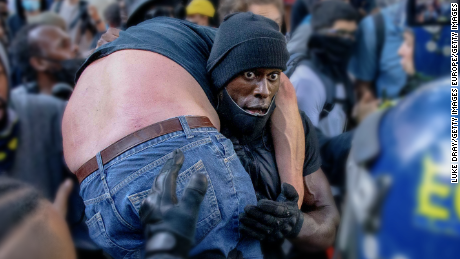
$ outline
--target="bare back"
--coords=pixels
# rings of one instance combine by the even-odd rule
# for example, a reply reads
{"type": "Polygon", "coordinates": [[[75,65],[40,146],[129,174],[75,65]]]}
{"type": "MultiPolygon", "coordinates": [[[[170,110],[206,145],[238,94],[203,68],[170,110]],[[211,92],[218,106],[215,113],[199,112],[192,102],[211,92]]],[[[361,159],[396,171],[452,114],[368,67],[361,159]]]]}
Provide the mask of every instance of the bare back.
{"type": "Polygon", "coordinates": [[[134,50],[121,50],[94,62],[84,70],[79,79],[65,112],[62,127],[65,160],[72,173],[103,149],[127,135],[154,123],[182,115],[198,115],[208,117],[216,128],[220,127],[218,116],[203,90],[196,80],[182,67],[173,61],[161,55],[150,51],[134,50]]]}

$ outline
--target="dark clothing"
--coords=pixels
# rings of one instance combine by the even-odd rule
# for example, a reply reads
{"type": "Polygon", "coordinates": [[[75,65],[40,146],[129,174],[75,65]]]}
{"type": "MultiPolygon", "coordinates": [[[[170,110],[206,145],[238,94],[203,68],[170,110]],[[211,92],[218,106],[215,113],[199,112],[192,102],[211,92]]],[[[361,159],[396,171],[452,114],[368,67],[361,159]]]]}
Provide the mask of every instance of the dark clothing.
{"type": "Polygon", "coordinates": [[[165,56],[177,63],[190,73],[200,85],[206,94],[212,105],[216,105],[215,96],[216,98],[218,89],[213,86],[207,73],[206,66],[214,40],[216,29],[201,26],[185,21],[172,18],[162,17],[159,17],[146,21],[136,26],[131,27],[125,31],[120,32],[120,37],[114,41],[104,45],[96,50],[86,61],[77,73],[76,80],[78,79],[85,68],[96,60],[102,58],[120,50],[133,49],[151,51],[165,56]]]}
{"type": "MultiPolygon", "coordinates": [[[[227,138],[231,139],[237,154],[244,167],[251,177],[256,193],[271,200],[276,200],[281,191],[281,184],[276,162],[275,152],[271,135],[270,130],[267,126],[262,136],[250,143],[246,143],[242,144],[236,137],[232,136],[232,134],[225,125],[222,125],[222,132],[227,138]]],[[[301,116],[305,134],[305,159],[304,163],[303,176],[306,176],[316,171],[320,168],[321,164],[318,142],[314,126],[311,123],[310,119],[306,116],[304,112],[301,112],[301,116]]]]}
{"type": "Polygon", "coordinates": [[[10,99],[11,105],[19,118],[19,134],[17,144],[17,154],[12,167],[7,171],[7,175],[13,178],[19,179],[30,184],[42,192],[43,195],[50,200],[53,200],[59,186],[62,182],[65,176],[66,166],[64,162],[63,155],[61,128],[61,122],[66,103],[53,97],[41,94],[30,94],[26,92],[25,88],[20,87],[12,91],[10,99]]]}
{"type": "MultiPolygon", "coordinates": [[[[263,136],[250,143],[242,144],[236,137],[232,136],[224,124],[221,131],[226,137],[232,140],[236,152],[243,166],[250,175],[257,195],[261,198],[261,196],[265,197],[271,200],[276,200],[281,192],[281,183],[277,167],[274,147],[269,127],[264,130],[263,136]]],[[[314,126],[304,112],[301,112],[301,116],[305,134],[305,157],[303,173],[304,177],[317,171],[321,167],[321,162],[317,138],[314,126]]],[[[261,242],[262,251],[265,259],[272,258],[284,258],[284,254],[281,247],[282,243],[277,244],[261,242]]]]}
{"type": "Polygon", "coordinates": [[[318,128],[316,132],[318,136],[319,143],[321,156],[322,160],[322,169],[329,181],[332,186],[338,187],[342,189],[345,184],[345,175],[346,163],[351,147],[354,131],[350,131],[346,132],[334,137],[330,138],[321,133],[321,132],[318,128]]]}
{"type": "Polygon", "coordinates": [[[293,6],[292,8],[291,17],[291,35],[302,22],[306,16],[310,14],[311,13],[311,9],[314,4],[320,0],[297,0],[293,6]]]}
{"type": "Polygon", "coordinates": [[[17,32],[23,27],[27,24],[27,21],[19,16],[18,14],[14,14],[7,20],[8,28],[9,35],[8,35],[10,40],[13,40],[17,32]]]}

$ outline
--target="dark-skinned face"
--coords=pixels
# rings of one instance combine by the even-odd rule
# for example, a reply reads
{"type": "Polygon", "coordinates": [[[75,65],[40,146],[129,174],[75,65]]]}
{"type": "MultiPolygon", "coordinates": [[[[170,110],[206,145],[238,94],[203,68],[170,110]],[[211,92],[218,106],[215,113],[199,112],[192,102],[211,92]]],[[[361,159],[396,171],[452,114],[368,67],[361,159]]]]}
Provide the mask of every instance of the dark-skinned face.
{"type": "Polygon", "coordinates": [[[30,41],[35,41],[42,53],[36,53],[40,56],[36,56],[32,62],[32,64],[37,71],[48,71],[54,69],[60,65],[55,62],[57,62],[77,58],[78,48],[75,44],[73,44],[68,34],[58,27],[45,25],[32,30],[29,35],[30,41]]]}
{"type": "Polygon", "coordinates": [[[249,71],[245,71],[232,80],[226,87],[227,92],[237,105],[249,113],[262,115],[266,113],[270,105],[273,98],[278,91],[280,86],[280,75],[282,71],[279,69],[270,69],[260,68],[249,71]]]}

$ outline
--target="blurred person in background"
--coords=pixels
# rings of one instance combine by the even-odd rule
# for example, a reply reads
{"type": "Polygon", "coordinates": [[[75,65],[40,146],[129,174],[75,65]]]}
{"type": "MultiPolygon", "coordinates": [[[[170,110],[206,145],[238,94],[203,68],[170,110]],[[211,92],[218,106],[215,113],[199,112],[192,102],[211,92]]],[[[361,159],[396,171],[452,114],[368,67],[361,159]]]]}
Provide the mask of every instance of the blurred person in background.
{"type": "Polygon", "coordinates": [[[96,42],[99,37],[99,35],[106,31],[106,27],[104,22],[99,15],[99,12],[95,6],[89,5],[86,1],[80,0],[59,0],[54,2],[50,9],[52,11],[60,15],[65,21],[67,25],[67,31],[73,44],[77,45],[84,58],[88,56],[96,46],[96,42]]]}
{"type": "MultiPolygon", "coordinates": [[[[280,30],[284,26],[283,19],[283,4],[282,0],[223,0],[218,10],[220,19],[224,19],[229,14],[237,12],[251,12],[273,20],[280,26],[280,30]]],[[[155,6],[159,5],[161,6],[165,4],[161,0],[137,0],[140,2],[134,2],[133,7],[131,9],[127,25],[129,27],[139,23],[147,19],[154,18],[150,15],[148,15],[148,11],[152,8],[152,14],[156,14],[155,6]]],[[[103,34],[98,42],[97,47],[99,47],[118,38],[120,30],[118,29],[110,29],[105,33],[103,34]]],[[[160,16],[171,16],[173,15],[162,11],[163,7],[159,13],[164,14],[160,16]]],[[[169,6],[167,10],[173,10],[169,6]]],[[[171,5],[175,1],[169,2],[171,5]]]]}
{"type": "Polygon", "coordinates": [[[211,18],[212,20],[215,14],[215,9],[211,2],[207,0],[192,0],[186,9],[186,15],[187,15],[186,19],[191,22],[202,26],[210,26],[211,24],[211,18]]]}
{"type": "MultiPolygon", "coordinates": [[[[62,144],[61,123],[66,103],[72,91],[72,87],[64,82],[73,82],[75,71],[58,72],[69,68],[60,67],[58,60],[71,60],[76,54],[76,49],[65,32],[59,27],[51,25],[32,24],[25,27],[19,32],[13,43],[12,54],[17,60],[30,80],[27,84],[18,87],[10,92],[9,84],[4,84],[2,88],[4,106],[2,119],[0,156],[3,172],[8,176],[29,183],[42,193],[48,200],[53,200],[60,184],[69,173],[64,161],[62,144]],[[59,72],[62,76],[56,76],[59,72]]],[[[86,258],[101,258],[102,252],[89,238],[87,229],[82,220],[84,205],[78,194],[78,188],[75,188],[70,197],[71,198],[68,219],[79,256],[86,258]]],[[[5,65],[4,76],[8,78],[9,68],[5,65]]],[[[75,64],[73,69],[77,69],[80,64],[75,64]]],[[[3,64],[7,64],[6,58],[3,64]]]]}
{"type": "Polygon", "coordinates": [[[311,18],[311,11],[316,3],[320,2],[320,0],[297,0],[292,9],[291,27],[290,36],[290,40],[287,45],[289,53],[292,55],[296,53],[301,53],[303,54],[307,52],[307,44],[311,35],[312,31],[310,22],[311,18]]]}
{"type": "Polygon", "coordinates": [[[111,3],[104,11],[104,18],[106,21],[109,28],[121,28],[122,26],[122,21],[120,13],[121,12],[120,7],[118,3],[111,3]]]}
{"type": "Polygon", "coordinates": [[[9,36],[8,19],[9,15],[8,4],[6,0],[2,0],[1,2],[0,0],[0,41],[4,46],[8,46],[9,42],[9,36]]]}
{"type": "Polygon", "coordinates": [[[315,3],[321,1],[319,0],[296,0],[292,8],[291,13],[291,19],[290,23],[291,29],[290,27],[291,36],[297,28],[301,24],[305,17],[311,13],[312,8],[315,3]]]}
{"type": "Polygon", "coordinates": [[[408,79],[405,85],[399,93],[399,96],[405,96],[419,87],[424,83],[426,83],[443,75],[447,75],[450,68],[450,57],[451,53],[450,48],[450,29],[445,26],[433,26],[429,27],[414,27],[406,29],[404,33],[404,41],[398,51],[401,58],[400,62],[404,70],[408,74],[408,79]]]}
{"type": "Polygon", "coordinates": [[[284,23],[286,28],[286,32],[290,35],[291,29],[291,23],[292,17],[291,19],[292,8],[296,1],[297,0],[283,0],[284,8],[284,13],[283,11],[284,17],[284,23]]]}
{"type": "Polygon", "coordinates": [[[305,59],[298,64],[290,78],[295,87],[300,109],[311,119],[314,126],[319,128],[327,137],[335,137],[347,130],[347,120],[351,113],[354,103],[353,87],[347,72],[347,65],[354,45],[358,18],[357,12],[348,4],[338,0],[328,0],[319,3],[314,7],[312,18],[312,25],[313,33],[308,43],[309,48],[305,59]]]}
{"type": "MultiPolygon", "coordinates": [[[[60,132],[60,124],[65,106],[64,102],[51,96],[39,94],[30,94],[22,89],[10,93],[9,78],[10,69],[8,65],[8,61],[5,54],[2,58],[2,82],[1,86],[2,114],[2,151],[1,155],[2,161],[2,171],[11,177],[16,178],[31,184],[41,191],[45,197],[51,200],[53,199],[59,185],[62,181],[65,174],[66,168],[63,160],[62,139],[60,132]]],[[[16,39],[20,39],[24,33],[35,26],[25,26],[16,39]]]]}
{"type": "MultiPolygon", "coordinates": [[[[322,0],[299,0],[295,2],[292,8],[292,12],[290,36],[290,41],[288,44],[288,49],[291,54],[305,52],[307,47],[306,44],[312,32],[311,31],[310,20],[311,22],[311,13],[313,9],[315,4],[319,3],[322,0]]],[[[372,12],[375,7],[374,0],[341,0],[350,4],[357,10],[359,14],[359,20],[367,14],[372,12]]]]}
{"type": "Polygon", "coordinates": [[[122,24],[122,28],[124,28],[126,24],[128,17],[127,4],[127,0],[117,0],[118,5],[120,9],[120,16],[122,24]]]}
{"type": "Polygon", "coordinates": [[[24,29],[15,39],[11,49],[11,55],[13,58],[13,64],[18,67],[22,72],[22,80],[23,84],[17,87],[17,92],[21,91],[27,93],[40,93],[59,96],[66,100],[70,97],[74,83],[74,78],[77,70],[83,62],[79,57],[78,47],[72,41],[67,33],[57,26],[49,25],[33,24],[24,29]]]}
{"type": "Polygon", "coordinates": [[[338,258],[350,259],[399,258],[411,259],[458,258],[459,229],[460,223],[458,209],[459,190],[458,183],[451,183],[450,167],[451,163],[450,109],[451,89],[450,76],[425,84],[401,100],[393,107],[378,112],[368,117],[357,130],[347,167],[347,186],[348,192],[336,249],[338,258]]]}
{"type": "Polygon", "coordinates": [[[76,259],[76,253],[69,230],[65,221],[65,217],[67,212],[67,200],[72,188],[72,182],[69,180],[62,184],[56,197],[53,204],[42,196],[39,191],[19,181],[4,177],[0,177],[0,209],[2,212],[0,216],[0,259],[24,259],[28,258],[43,259],[76,259]]]}
{"type": "Polygon", "coordinates": [[[379,98],[396,98],[406,82],[407,77],[400,63],[400,59],[397,52],[403,41],[404,22],[404,16],[407,0],[402,0],[382,9],[377,13],[363,19],[360,23],[356,46],[350,62],[349,69],[356,81],[355,86],[358,97],[358,101],[362,99],[367,102],[371,102],[379,98]]]}
{"type": "MultiPolygon", "coordinates": [[[[377,102],[371,104],[376,107],[362,107],[368,104],[356,103],[354,89],[350,78],[347,72],[347,66],[355,41],[358,17],[357,11],[350,5],[342,1],[334,0],[327,0],[316,4],[313,10],[311,24],[313,31],[308,43],[308,52],[291,57],[286,73],[295,87],[300,111],[304,111],[316,128],[319,140],[322,162],[322,168],[332,185],[338,187],[339,193],[343,189],[345,176],[345,163],[350,149],[353,132],[351,123],[354,109],[365,110],[372,110],[377,108],[377,102]]],[[[367,114],[360,112],[357,117],[358,122],[367,114]]],[[[339,194],[334,191],[334,195],[339,194]]]]}
{"type": "Polygon", "coordinates": [[[8,31],[10,40],[12,40],[20,29],[28,23],[28,19],[41,13],[47,10],[46,0],[15,0],[16,13],[9,17],[7,22],[8,24],[8,31]]]}
{"type": "Polygon", "coordinates": [[[379,258],[457,258],[456,244],[460,241],[458,233],[459,217],[456,209],[458,196],[453,195],[460,189],[451,183],[450,166],[450,145],[451,141],[449,123],[444,123],[450,120],[450,99],[451,34],[450,25],[421,26],[416,23],[405,28],[403,44],[399,47],[400,62],[408,76],[408,81],[399,94],[399,100],[391,105],[383,108],[366,118],[356,131],[351,152],[347,165],[347,184],[348,194],[337,244],[337,250],[344,259],[353,258],[364,259],[379,258]],[[408,242],[417,239],[416,243],[408,242]]]}
{"type": "MultiPolygon", "coordinates": [[[[66,25],[64,20],[58,15],[53,12],[47,11],[46,11],[30,18],[28,22],[28,24],[36,24],[51,25],[56,26],[60,28],[64,31],[66,30],[66,25]]],[[[17,61],[13,58],[12,62],[13,60],[11,75],[11,84],[13,87],[24,84],[23,72],[21,66],[15,63],[17,61]]],[[[13,40],[15,39],[10,39],[13,40]]]]}
{"type": "Polygon", "coordinates": [[[55,13],[50,11],[46,11],[41,13],[40,14],[30,18],[28,22],[29,25],[32,24],[50,25],[58,27],[64,31],[66,31],[66,25],[65,21],[62,17],[55,13]]]}
{"type": "Polygon", "coordinates": [[[239,11],[244,12],[251,12],[265,17],[275,21],[278,25],[281,31],[283,30],[284,22],[283,23],[284,8],[282,0],[242,0],[244,4],[239,11]]]}
{"type": "Polygon", "coordinates": [[[8,5],[7,0],[1,0],[0,3],[0,15],[1,19],[5,21],[5,23],[7,19],[9,14],[10,13],[8,9],[8,5]]]}
{"type": "Polygon", "coordinates": [[[157,17],[165,16],[166,17],[174,17],[174,10],[176,6],[179,2],[179,0],[134,0],[127,6],[127,10],[128,18],[126,24],[126,29],[132,26],[134,26],[144,21],[157,17]]]}
{"type": "Polygon", "coordinates": [[[225,0],[219,9],[220,15],[222,19],[226,16],[232,13],[237,12],[251,12],[255,14],[263,16],[272,20],[276,22],[281,30],[284,24],[283,19],[284,8],[282,0],[225,0]]]}

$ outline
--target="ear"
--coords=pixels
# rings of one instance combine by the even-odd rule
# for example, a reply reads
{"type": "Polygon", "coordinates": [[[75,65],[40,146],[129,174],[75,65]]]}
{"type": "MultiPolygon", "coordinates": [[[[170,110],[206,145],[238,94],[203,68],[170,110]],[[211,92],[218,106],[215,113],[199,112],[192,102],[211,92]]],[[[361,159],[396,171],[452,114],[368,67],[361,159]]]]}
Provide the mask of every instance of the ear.
{"type": "Polygon", "coordinates": [[[29,60],[30,65],[37,71],[44,72],[42,71],[46,71],[49,66],[49,63],[46,61],[38,57],[31,57],[29,60]]]}

